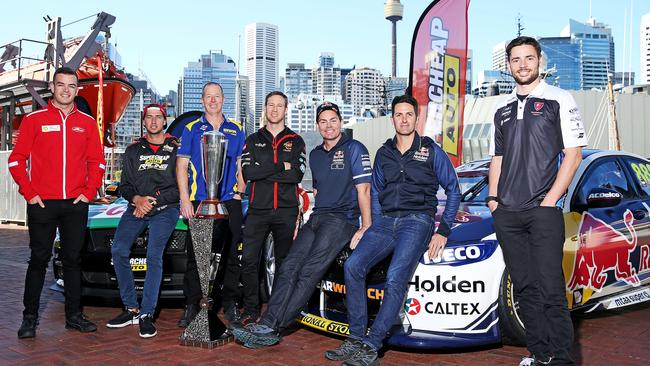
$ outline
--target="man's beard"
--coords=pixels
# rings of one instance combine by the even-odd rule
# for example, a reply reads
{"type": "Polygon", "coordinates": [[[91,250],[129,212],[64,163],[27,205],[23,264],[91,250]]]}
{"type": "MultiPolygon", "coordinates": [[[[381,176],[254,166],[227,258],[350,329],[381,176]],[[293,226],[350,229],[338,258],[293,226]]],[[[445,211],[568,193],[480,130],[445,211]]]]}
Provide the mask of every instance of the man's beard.
{"type": "Polygon", "coordinates": [[[539,71],[536,69],[532,70],[531,71],[527,77],[523,78],[518,77],[516,73],[511,74],[518,85],[529,85],[534,82],[539,78],[539,71]]]}

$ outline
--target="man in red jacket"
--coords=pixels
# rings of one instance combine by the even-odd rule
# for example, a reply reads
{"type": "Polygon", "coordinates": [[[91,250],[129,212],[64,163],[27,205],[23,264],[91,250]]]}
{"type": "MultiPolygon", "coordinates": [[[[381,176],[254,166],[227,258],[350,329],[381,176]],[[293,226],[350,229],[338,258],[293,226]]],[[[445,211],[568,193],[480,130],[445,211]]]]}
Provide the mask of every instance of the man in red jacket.
{"type": "Polygon", "coordinates": [[[65,306],[66,328],[87,332],[94,332],[97,326],[85,318],[81,311],[80,299],[81,295],[80,252],[84,241],[88,212],[88,202],[94,198],[102,180],[105,167],[101,142],[95,120],[90,116],[78,110],[74,104],[74,99],[77,94],[78,80],[74,70],[63,67],[55,71],[53,81],[50,85],[53,96],[46,107],[28,114],[21,123],[19,137],[8,160],[9,171],[19,187],[19,191],[28,202],[27,209],[31,253],[25,281],[23,319],[17,338],[35,338],[40,298],[47,266],[50,260],[57,227],[60,231],[65,284],[65,306]]]}

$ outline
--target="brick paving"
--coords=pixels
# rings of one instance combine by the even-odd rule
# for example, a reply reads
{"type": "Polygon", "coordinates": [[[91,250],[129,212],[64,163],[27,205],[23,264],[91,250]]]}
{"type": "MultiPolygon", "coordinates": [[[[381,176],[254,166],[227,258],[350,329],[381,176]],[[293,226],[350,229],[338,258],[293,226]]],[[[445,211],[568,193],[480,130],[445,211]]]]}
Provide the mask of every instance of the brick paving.
{"type": "MultiPolygon", "coordinates": [[[[0,225],[0,272],[1,286],[0,307],[4,314],[0,319],[0,365],[275,365],[339,365],[324,359],[322,352],[339,344],[341,340],[307,329],[300,329],[284,338],[281,344],[264,350],[249,350],[233,343],[211,350],[180,346],[177,339],[181,332],[175,323],[181,314],[181,308],[165,306],[157,319],[158,336],[145,340],[138,336],[136,326],[110,330],[103,325],[121,310],[115,307],[99,306],[86,306],[85,313],[100,326],[96,333],[84,334],[64,329],[64,304],[62,294],[46,288],[53,282],[52,272],[48,271],[45,289],[42,296],[40,322],[35,339],[19,340],[15,336],[21,320],[23,282],[28,256],[27,232],[22,226],[0,225]]],[[[575,316],[576,338],[573,353],[579,364],[600,366],[621,365],[648,365],[650,357],[650,305],[646,303],[620,310],[588,316],[575,316]]],[[[520,347],[494,345],[489,347],[446,351],[416,351],[389,349],[381,359],[381,365],[516,365],[526,350],[520,347]]]]}

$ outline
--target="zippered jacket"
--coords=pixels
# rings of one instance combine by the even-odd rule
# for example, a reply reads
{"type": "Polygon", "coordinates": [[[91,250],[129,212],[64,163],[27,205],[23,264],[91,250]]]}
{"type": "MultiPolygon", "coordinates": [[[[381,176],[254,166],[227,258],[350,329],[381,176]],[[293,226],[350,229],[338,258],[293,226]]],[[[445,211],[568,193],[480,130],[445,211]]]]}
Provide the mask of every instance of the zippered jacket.
{"type": "Polygon", "coordinates": [[[50,101],[46,107],[28,114],[22,121],[17,142],[8,160],[9,171],[19,187],[19,192],[29,201],[38,194],[42,200],[51,199],[73,199],[82,194],[90,200],[94,199],[102,182],[105,166],[103,147],[99,137],[96,121],[90,116],[78,110],[75,106],[67,116],[50,101]]]}
{"type": "Polygon", "coordinates": [[[242,171],[244,179],[251,182],[250,189],[249,207],[253,209],[272,209],[294,207],[299,206],[298,189],[298,183],[302,180],[306,167],[306,159],[305,144],[302,137],[286,127],[275,137],[263,126],[259,131],[247,137],[242,154],[242,171]],[[290,170],[284,170],[284,162],[288,162],[292,165],[290,170]]]}
{"type": "Polygon", "coordinates": [[[371,194],[373,215],[381,214],[400,217],[416,213],[426,213],[435,218],[438,203],[437,192],[440,186],[444,189],[447,197],[443,214],[436,232],[446,237],[450,234],[461,199],[460,189],[458,179],[454,167],[445,153],[431,138],[415,133],[415,137],[411,147],[403,154],[397,149],[395,138],[388,140],[378,149],[373,166],[372,187],[371,194]]]}
{"type": "Polygon", "coordinates": [[[155,197],[157,202],[155,208],[178,207],[180,199],[175,172],[177,151],[179,145],[176,138],[167,134],[164,142],[155,153],[144,136],[126,148],[123,158],[123,164],[120,188],[120,195],[131,203],[135,195],[155,197]]]}

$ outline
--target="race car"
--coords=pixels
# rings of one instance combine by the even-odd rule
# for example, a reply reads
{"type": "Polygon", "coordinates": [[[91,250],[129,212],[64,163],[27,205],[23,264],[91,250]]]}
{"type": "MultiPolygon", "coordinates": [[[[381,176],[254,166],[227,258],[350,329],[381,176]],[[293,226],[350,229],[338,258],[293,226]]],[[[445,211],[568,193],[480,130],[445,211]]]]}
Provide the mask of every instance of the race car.
{"type": "MultiPolygon", "coordinates": [[[[463,195],[461,206],[441,259],[431,261],[424,253],[410,282],[404,305],[387,340],[390,345],[412,348],[442,348],[484,345],[502,342],[517,345],[525,345],[524,328],[519,313],[518,302],[495,234],[491,214],[483,202],[487,195],[489,159],[458,167],[457,171],[463,195]]],[[[628,153],[584,149],[582,162],[564,198],[558,203],[564,214],[566,237],[563,262],[568,305],[572,312],[588,312],[618,308],[650,300],[650,160],[628,153]]],[[[350,251],[344,249],[333,264],[298,320],[304,325],[330,333],[345,336],[348,332],[343,265],[350,251]]],[[[367,279],[368,314],[371,322],[377,312],[383,296],[385,277],[390,257],[374,267],[367,279]]],[[[444,206],[444,194],[439,192],[440,205],[444,206]]]]}

